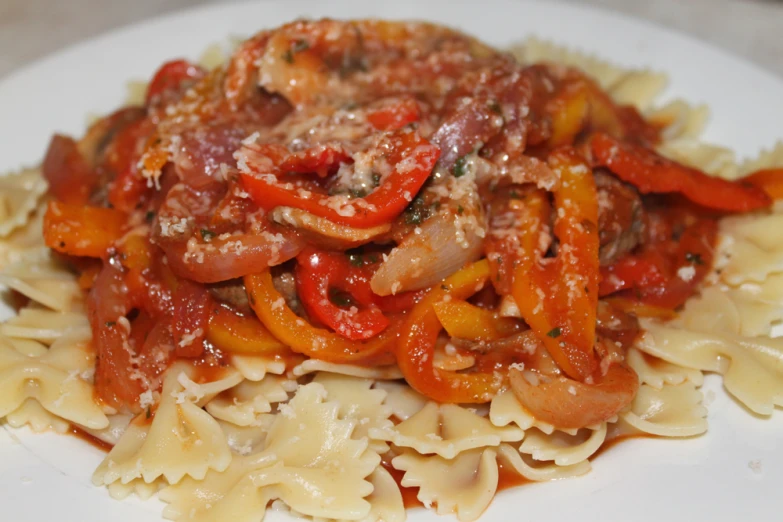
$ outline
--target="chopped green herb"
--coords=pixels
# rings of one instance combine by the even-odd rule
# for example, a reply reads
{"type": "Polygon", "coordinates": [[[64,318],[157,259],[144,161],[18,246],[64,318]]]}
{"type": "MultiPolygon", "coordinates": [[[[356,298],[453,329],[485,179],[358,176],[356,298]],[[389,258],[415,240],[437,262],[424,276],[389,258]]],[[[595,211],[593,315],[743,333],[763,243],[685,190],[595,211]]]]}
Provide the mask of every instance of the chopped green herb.
{"type": "Polygon", "coordinates": [[[416,196],[408,206],[405,211],[405,223],[409,225],[419,225],[431,215],[431,208],[425,204],[424,199],[420,196],[416,196]]]}
{"type": "Polygon", "coordinates": [[[350,197],[354,199],[359,198],[363,198],[367,196],[368,192],[364,189],[350,189],[349,192],[350,197]]]}
{"type": "Polygon", "coordinates": [[[561,328],[559,327],[555,327],[547,333],[547,336],[552,338],[556,338],[560,336],[561,334],[561,328]]]}
{"type": "Polygon", "coordinates": [[[145,412],[146,419],[150,419],[151,417],[151,408],[149,407],[146,408],[146,414],[145,412]]]}
{"type": "Polygon", "coordinates": [[[294,64],[294,56],[295,54],[309,49],[310,45],[307,41],[299,39],[295,41],[289,50],[285,51],[282,56],[283,60],[290,64],[294,64]]]}
{"type": "Polygon", "coordinates": [[[489,109],[498,114],[502,114],[502,109],[500,105],[497,101],[493,100],[493,101],[489,103],[488,108],[489,106],[489,109]]]}
{"type": "Polygon", "coordinates": [[[442,284],[441,287],[442,290],[449,291],[450,289],[448,285],[442,284]]]}
{"type": "Polygon", "coordinates": [[[381,179],[381,175],[378,173],[372,173],[372,182],[374,187],[378,187],[380,183],[381,179]]]}
{"type": "Polygon", "coordinates": [[[702,260],[701,255],[697,253],[687,252],[685,255],[685,259],[690,263],[696,265],[704,265],[704,261],[702,260]]]}
{"type": "Polygon", "coordinates": [[[457,213],[461,215],[462,214],[464,213],[464,207],[462,205],[458,205],[457,209],[457,213]]]}
{"type": "Polygon", "coordinates": [[[360,267],[367,265],[374,264],[378,262],[379,260],[378,256],[374,254],[365,254],[349,252],[346,252],[349,261],[353,266],[360,267]]]}
{"type": "Polygon", "coordinates": [[[152,222],[155,216],[155,213],[152,211],[148,211],[145,216],[146,220],[148,223],[152,222]]]}
{"type": "Polygon", "coordinates": [[[339,307],[347,307],[351,305],[352,301],[350,297],[346,294],[336,289],[330,289],[329,294],[329,300],[335,305],[339,307]]]}
{"type": "Polygon", "coordinates": [[[207,229],[201,229],[200,232],[201,236],[204,241],[208,241],[213,238],[217,235],[216,233],[207,229]]]}
{"type": "Polygon", "coordinates": [[[515,190],[511,190],[509,193],[510,200],[511,199],[520,199],[520,194],[515,190]]]}
{"type": "Polygon", "coordinates": [[[462,156],[456,160],[454,165],[452,169],[453,176],[458,178],[466,174],[467,170],[467,161],[466,156],[462,156]]]}
{"type": "Polygon", "coordinates": [[[292,52],[294,53],[298,53],[306,50],[310,48],[310,45],[306,40],[300,39],[296,41],[295,41],[292,47],[292,52]]]}
{"type": "Polygon", "coordinates": [[[111,328],[115,326],[116,322],[114,321],[109,321],[105,323],[105,325],[106,327],[111,328]]]}

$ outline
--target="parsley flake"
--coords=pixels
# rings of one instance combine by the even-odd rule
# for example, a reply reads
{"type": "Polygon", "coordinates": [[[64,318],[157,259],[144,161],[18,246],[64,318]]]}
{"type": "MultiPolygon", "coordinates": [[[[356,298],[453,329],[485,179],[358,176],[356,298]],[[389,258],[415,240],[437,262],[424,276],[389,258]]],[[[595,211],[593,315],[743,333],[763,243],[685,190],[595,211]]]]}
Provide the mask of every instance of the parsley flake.
{"type": "Polygon", "coordinates": [[[204,241],[208,241],[215,237],[217,234],[214,232],[210,230],[206,229],[201,229],[200,232],[201,236],[204,241]]]}
{"type": "Polygon", "coordinates": [[[466,156],[462,156],[456,160],[454,165],[452,168],[452,172],[454,177],[458,178],[466,174],[467,170],[467,161],[466,156]]]}
{"type": "Polygon", "coordinates": [[[694,265],[704,265],[704,261],[702,260],[701,255],[697,253],[687,252],[685,255],[685,260],[694,265]]]}
{"type": "Polygon", "coordinates": [[[306,40],[300,39],[295,41],[292,45],[290,49],[283,53],[282,58],[285,61],[290,64],[293,64],[295,60],[294,57],[295,54],[306,50],[310,48],[310,44],[306,40]]]}
{"type": "Polygon", "coordinates": [[[561,328],[559,327],[555,327],[546,334],[548,337],[555,338],[559,337],[561,334],[561,328]]]}

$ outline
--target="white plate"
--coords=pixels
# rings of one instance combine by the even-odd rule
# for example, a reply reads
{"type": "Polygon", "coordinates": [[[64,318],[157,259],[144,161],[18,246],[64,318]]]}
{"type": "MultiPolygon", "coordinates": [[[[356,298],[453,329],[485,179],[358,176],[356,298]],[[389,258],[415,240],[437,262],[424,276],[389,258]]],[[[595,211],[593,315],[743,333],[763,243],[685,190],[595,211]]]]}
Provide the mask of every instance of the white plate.
{"type": "MultiPolygon", "coordinates": [[[[110,111],[124,99],[126,79],[147,77],[166,59],[181,56],[196,58],[209,43],[226,41],[226,35],[244,35],[303,16],[422,18],[457,26],[493,44],[505,45],[535,34],[587,50],[628,66],[644,65],[670,73],[672,85],[667,94],[710,105],[713,116],[706,138],[730,146],[743,155],[751,155],[783,136],[783,81],[736,58],[668,30],[611,13],[573,5],[483,0],[465,4],[397,0],[377,5],[366,2],[333,1],[279,2],[220,5],[176,14],[109,34],[66,50],[34,64],[0,81],[0,172],[39,162],[51,132],[82,133],[86,115],[110,111]]],[[[596,460],[593,472],[584,478],[529,486],[501,493],[481,519],[485,522],[513,520],[560,521],[636,520],[640,521],[745,520],[780,520],[780,488],[783,482],[783,411],[768,419],[754,418],[724,394],[717,378],[711,378],[704,389],[716,391],[717,397],[709,406],[710,431],[705,436],[689,440],[639,440],[622,443],[596,460]],[[762,473],[752,472],[749,462],[761,461],[762,473]]],[[[15,522],[63,521],[68,522],[148,522],[161,520],[159,501],[111,500],[104,489],[94,488],[88,478],[103,455],[75,438],[52,435],[34,435],[25,430],[9,430],[0,430],[0,519],[15,522]]],[[[408,514],[412,522],[439,520],[434,514],[415,509],[408,514]]]]}

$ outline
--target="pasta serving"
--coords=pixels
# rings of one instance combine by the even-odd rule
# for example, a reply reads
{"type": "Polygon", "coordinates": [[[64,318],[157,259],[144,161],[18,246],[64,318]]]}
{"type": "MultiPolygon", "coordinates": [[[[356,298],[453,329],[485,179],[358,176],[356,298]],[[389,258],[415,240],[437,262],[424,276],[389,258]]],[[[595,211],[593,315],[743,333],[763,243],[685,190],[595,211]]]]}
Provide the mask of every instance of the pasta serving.
{"type": "Polygon", "coordinates": [[[743,166],[728,151],[697,142],[707,112],[678,101],[659,108],[652,104],[666,78],[649,72],[624,70],[535,40],[512,52],[499,52],[462,33],[429,23],[319,20],[295,22],[259,33],[238,46],[226,63],[211,68],[176,59],[161,66],[142,98],[94,122],[81,139],[54,135],[40,167],[0,178],[0,282],[12,290],[18,313],[0,326],[0,417],[13,426],[85,432],[112,447],[92,478],[116,497],[158,495],[167,505],[163,516],[178,521],[260,520],[269,508],[318,519],[396,522],[406,519],[403,493],[413,491],[420,504],[463,521],[476,520],[492,500],[505,474],[517,481],[544,481],[581,475],[590,471],[590,459],[608,440],[633,434],[688,438],[708,429],[700,390],[704,372],[722,373],[726,389],[752,412],[767,416],[783,404],[783,341],[771,337],[771,328],[783,318],[783,248],[775,199],[783,196],[783,151],[780,147],[743,166]]]}

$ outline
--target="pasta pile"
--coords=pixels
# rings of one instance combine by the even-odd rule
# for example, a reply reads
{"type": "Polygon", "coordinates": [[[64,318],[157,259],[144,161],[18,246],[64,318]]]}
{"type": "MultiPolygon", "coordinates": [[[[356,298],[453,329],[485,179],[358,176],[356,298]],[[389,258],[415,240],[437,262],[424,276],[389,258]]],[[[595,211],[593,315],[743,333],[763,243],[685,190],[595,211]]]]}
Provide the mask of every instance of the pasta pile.
{"type": "MultiPolygon", "coordinates": [[[[591,457],[612,437],[639,434],[667,437],[691,437],[708,430],[702,392],[703,372],[722,373],[726,390],[755,414],[770,415],[783,404],[783,339],[770,338],[773,326],[783,319],[783,239],[778,232],[783,222],[781,210],[722,219],[720,226],[720,247],[715,267],[700,291],[673,320],[643,319],[643,333],[626,355],[626,362],[638,375],[640,387],[631,404],[610,420],[580,429],[560,429],[530,414],[508,388],[495,395],[485,406],[434,402],[407,385],[396,366],[371,367],[300,358],[293,366],[273,356],[233,353],[227,366],[207,377],[184,359],[174,363],[164,373],[160,391],[147,391],[139,398],[140,414],[94,401],[95,352],[80,279],[44,246],[41,234],[46,185],[37,168],[0,178],[0,283],[26,299],[17,314],[0,325],[0,417],[11,426],[65,432],[74,426],[113,446],[92,477],[116,499],[135,494],[145,499],[157,493],[167,504],[163,516],[176,521],[260,520],[268,508],[318,520],[398,522],[407,517],[396,475],[404,487],[415,488],[418,501],[442,515],[453,514],[462,522],[477,520],[498,491],[500,467],[529,481],[546,481],[588,474],[591,457]]],[[[783,167],[783,144],[754,160],[739,164],[730,151],[698,142],[708,111],[676,101],[660,108],[653,103],[667,82],[664,75],[640,70],[626,70],[533,38],[512,52],[523,63],[546,61],[582,68],[619,103],[634,105],[652,121],[668,121],[660,153],[728,180],[762,168],[783,167]]],[[[435,366],[453,371],[471,367],[469,355],[438,351],[435,366]]]]}

